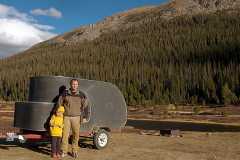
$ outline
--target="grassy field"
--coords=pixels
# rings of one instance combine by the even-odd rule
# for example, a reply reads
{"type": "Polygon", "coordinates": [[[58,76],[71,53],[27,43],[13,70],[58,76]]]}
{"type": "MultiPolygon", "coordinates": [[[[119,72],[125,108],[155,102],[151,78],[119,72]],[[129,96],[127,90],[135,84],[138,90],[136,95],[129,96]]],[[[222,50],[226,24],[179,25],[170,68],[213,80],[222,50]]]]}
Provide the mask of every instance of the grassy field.
{"type": "MultiPolygon", "coordinates": [[[[120,160],[124,159],[137,160],[196,160],[239,160],[240,154],[240,126],[238,114],[240,108],[231,106],[218,108],[206,107],[202,107],[198,114],[194,113],[186,106],[185,109],[168,108],[136,106],[130,106],[129,111],[127,124],[122,133],[115,133],[111,134],[111,138],[109,146],[102,150],[95,150],[91,144],[80,144],[79,159],[92,160],[120,160]],[[142,131],[158,131],[164,129],[176,129],[180,130],[181,137],[172,137],[148,135],[141,135],[142,131]],[[229,113],[225,115],[221,114],[222,109],[229,113]],[[208,114],[201,114],[207,110],[208,114]],[[212,109],[214,112],[208,112],[212,109]]],[[[13,143],[5,142],[5,140],[2,136],[0,139],[0,160],[13,160],[17,159],[24,160],[37,159],[41,160],[50,159],[50,145],[48,144],[38,146],[24,145],[20,145],[17,143],[13,143]]],[[[0,107],[0,131],[2,135],[4,135],[6,131],[19,131],[11,126],[13,126],[14,105],[10,104],[2,104],[0,107]]],[[[70,156],[63,159],[72,159],[70,156]]]]}
{"type": "MultiPolygon", "coordinates": [[[[92,160],[113,160],[111,159],[118,160],[126,159],[131,160],[147,160],[145,159],[154,160],[196,160],[194,159],[203,160],[239,160],[240,154],[240,136],[239,132],[226,132],[222,133],[218,132],[212,133],[211,134],[204,132],[182,132],[182,137],[169,137],[157,136],[141,135],[137,133],[117,133],[111,135],[111,140],[109,145],[105,149],[101,150],[97,150],[93,149],[90,145],[81,146],[79,153],[80,156],[79,159],[92,160]]],[[[40,160],[50,159],[50,145],[39,146],[37,147],[32,147],[28,145],[20,145],[15,144],[7,143],[0,139],[0,159],[3,160],[7,159],[10,160],[14,160],[18,159],[23,160],[29,160],[33,159],[40,160]]],[[[63,159],[72,159],[70,156],[63,159]]]]}

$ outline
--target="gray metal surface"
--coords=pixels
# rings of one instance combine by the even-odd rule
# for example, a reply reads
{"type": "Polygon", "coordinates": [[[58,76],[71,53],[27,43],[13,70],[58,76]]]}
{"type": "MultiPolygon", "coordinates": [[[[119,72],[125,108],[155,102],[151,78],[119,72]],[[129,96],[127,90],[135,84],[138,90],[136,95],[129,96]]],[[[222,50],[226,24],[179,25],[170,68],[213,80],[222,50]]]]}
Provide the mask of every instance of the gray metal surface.
{"type": "Polygon", "coordinates": [[[37,131],[43,131],[45,130],[44,125],[47,121],[48,117],[49,117],[53,107],[54,107],[54,103],[50,103],[34,102],[16,102],[15,106],[14,121],[14,126],[23,129],[37,131]]]}
{"type": "MultiPolygon", "coordinates": [[[[127,118],[127,107],[123,96],[119,89],[114,85],[110,83],[100,81],[96,81],[83,79],[78,79],[80,86],[80,91],[85,94],[89,102],[89,106],[90,114],[89,121],[81,125],[81,131],[87,131],[92,129],[95,127],[104,127],[112,129],[117,129],[122,127],[126,124],[127,118]]],[[[44,127],[44,123],[52,110],[55,102],[57,101],[59,94],[64,87],[69,88],[69,83],[72,77],[55,76],[48,76],[44,77],[34,77],[30,79],[29,98],[29,102],[16,102],[15,121],[14,125],[17,127],[30,130],[41,131],[45,130],[44,127]],[[22,120],[22,116],[29,120],[27,122],[22,120]]]]}

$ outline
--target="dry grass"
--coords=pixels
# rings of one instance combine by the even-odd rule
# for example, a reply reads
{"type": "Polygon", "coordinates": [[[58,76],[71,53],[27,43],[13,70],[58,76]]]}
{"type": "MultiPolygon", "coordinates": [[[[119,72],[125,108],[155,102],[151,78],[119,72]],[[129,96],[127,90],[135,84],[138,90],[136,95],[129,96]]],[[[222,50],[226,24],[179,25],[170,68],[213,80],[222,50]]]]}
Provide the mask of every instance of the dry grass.
{"type": "MultiPolygon", "coordinates": [[[[106,149],[102,150],[97,150],[89,148],[81,148],[79,151],[80,156],[79,159],[90,160],[113,160],[121,160],[125,159],[132,160],[190,160],[198,159],[201,160],[239,160],[240,154],[240,133],[217,133],[211,134],[192,132],[185,132],[182,138],[153,136],[143,135],[132,133],[114,134],[112,135],[110,145],[106,149]]],[[[16,160],[20,158],[25,160],[36,159],[42,160],[49,159],[50,145],[37,148],[27,146],[23,147],[17,146],[10,144],[0,144],[0,159],[16,160]]],[[[64,159],[73,159],[69,156],[64,159]]]]}
{"type": "MultiPolygon", "coordinates": [[[[201,119],[198,121],[191,118],[190,122],[183,119],[167,119],[159,121],[159,119],[155,121],[151,119],[153,115],[152,113],[157,107],[141,107],[139,108],[130,108],[130,116],[138,115],[140,119],[128,119],[127,126],[123,133],[113,134],[111,136],[111,140],[109,146],[105,149],[99,151],[99,150],[92,149],[92,145],[81,145],[79,152],[79,159],[90,160],[121,160],[125,159],[130,160],[210,160],[239,160],[240,154],[240,124],[231,125],[234,123],[224,125],[214,122],[208,122],[201,119]],[[140,130],[158,130],[166,128],[180,129],[183,137],[168,137],[145,135],[140,134],[140,130]],[[146,120],[141,119],[147,115],[149,115],[146,120]]],[[[30,160],[34,159],[41,160],[51,159],[49,155],[50,153],[50,145],[34,147],[29,145],[19,145],[16,143],[7,143],[4,139],[0,139],[0,160],[13,160],[17,159],[30,160]]],[[[13,114],[5,113],[2,112],[0,118],[0,129],[9,130],[15,129],[11,128],[13,121],[13,114]]],[[[4,110],[13,109],[13,105],[3,107],[4,110]]],[[[63,159],[69,160],[67,159],[73,159],[69,156],[63,159]]],[[[156,115],[158,116],[163,112],[159,111],[161,113],[156,115]]],[[[227,117],[222,117],[226,119],[227,117]]]]}

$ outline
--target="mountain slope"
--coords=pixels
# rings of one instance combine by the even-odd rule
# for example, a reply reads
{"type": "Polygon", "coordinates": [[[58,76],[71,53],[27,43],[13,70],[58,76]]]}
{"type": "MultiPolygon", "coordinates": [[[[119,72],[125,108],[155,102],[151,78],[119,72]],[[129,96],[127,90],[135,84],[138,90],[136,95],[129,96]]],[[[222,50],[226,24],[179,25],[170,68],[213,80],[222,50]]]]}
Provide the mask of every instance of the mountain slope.
{"type": "Polygon", "coordinates": [[[169,19],[179,16],[185,15],[194,14],[205,12],[205,13],[210,12],[214,12],[218,10],[238,8],[240,7],[240,1],[236,0],[179,0],[174,0],[169,3],[159,6],[151,6],[133,9],[132,10],[117,14],[110,17],[105,18],[103,21],[96,24],[89,24],[91,25],[81,27],[63,35],[61,35],[49,41],[49,43],[64,43],[67,45],[69,45],[87,40],[93,40],[103,34],[108,33],[114,31],[118,31],[119,29],[123,30],[128,28],[133,25],[137,25],[143,21],[148,19],[155,14],[160,15],[162,18],[169,19]]]}
{"type": "MultiPolygon", "coordinates": [[[[73,38],[75,36],[79,38],[77,32],[68,33],[51,40],[42,43],[35,46],[23,53],[1,60],[0,61],[0,94],[2,98],[8,100],[25,99],[28,91],[28,80],[30,76],[43,75],[56,75],[75,76],[90,79],[109,81],[117,85],[122,91],[126,99],[129,104],[192,103],[227,103],[239,103],[240,89],[240,34],[240,11],[237,7],[225,9],[220,8],[217,12],[213,10],[184,14],[183,15],[174,13],[166,18],[160,8],[185,6],[182,1],[174,1],[162,6],[137,9],[132,11],[123,13],[118,15],[125,16],[120,28],[111,30],[107,29],[96,38],[79,41],[73,38]],[[61,38],[62,40],[55,40],[61,38]]],[[[199,6],[201,4],[194,1],[190,1],[199,6]]]]}

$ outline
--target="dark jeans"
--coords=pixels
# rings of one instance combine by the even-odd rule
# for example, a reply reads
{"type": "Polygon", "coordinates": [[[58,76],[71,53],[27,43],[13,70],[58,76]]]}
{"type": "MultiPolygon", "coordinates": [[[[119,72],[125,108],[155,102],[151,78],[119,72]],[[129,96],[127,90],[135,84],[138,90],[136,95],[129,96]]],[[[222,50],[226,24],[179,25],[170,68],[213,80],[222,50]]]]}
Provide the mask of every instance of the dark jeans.
{"type": "Polygon", "coordinates": [[[52,136],[52,147],[51,145],[52,150],[52,154],[60,154],[61,148],[61,137],[52,136]]]}

